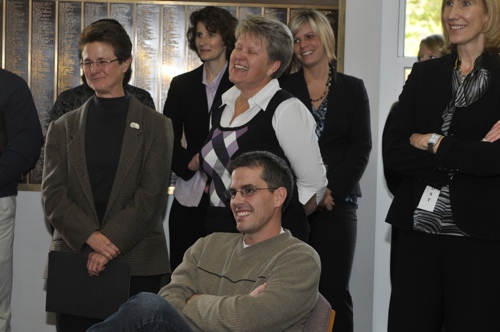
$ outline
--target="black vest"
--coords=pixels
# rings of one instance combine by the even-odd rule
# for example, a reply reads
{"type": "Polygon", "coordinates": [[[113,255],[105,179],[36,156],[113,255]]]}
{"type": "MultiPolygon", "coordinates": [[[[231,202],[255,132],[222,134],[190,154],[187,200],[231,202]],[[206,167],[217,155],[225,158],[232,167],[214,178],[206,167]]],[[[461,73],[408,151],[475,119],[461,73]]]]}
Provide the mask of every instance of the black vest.
{"type": "MultiPolygon", "coordinates": [[[[239,127],[227,128],[220,126],[220,122],[224,108],[221,108],[222,102],[220,99],[212,108],[212,128],[208,136],[206,143],[212,139],[215,130],[226,131],[236,131],[246,127],[246,132],[241,135],[241,139],[237,140],[238,148],[231,157],[232,160],[243,153],[253,151],[269,151],[280,157],[290,164],[283,151],[276,136],[275,130],[272,125],[272,119],[278,106],[284,101],[294,96],[282,89],[277,91],[270,101],[265,111],[263,109],[247,123],[239,127]]],[[[299,235],[305,241],[304,234],[309,233],[309,223],[302,204],[298,201],[298,191],[295,184],[290,203],[284,212],[282,219],[282,223],[283,227],[291,231],[292,235],[299,235]]],[[[230,219],[229,224],[234,226],[234,221],[231,214],[228,213],[230,219]]],[[[229,206],[229,200],[226,200],[224,205],[229,206]]],[[[211,231],[219,231],[216,228],[211,231]]]]}

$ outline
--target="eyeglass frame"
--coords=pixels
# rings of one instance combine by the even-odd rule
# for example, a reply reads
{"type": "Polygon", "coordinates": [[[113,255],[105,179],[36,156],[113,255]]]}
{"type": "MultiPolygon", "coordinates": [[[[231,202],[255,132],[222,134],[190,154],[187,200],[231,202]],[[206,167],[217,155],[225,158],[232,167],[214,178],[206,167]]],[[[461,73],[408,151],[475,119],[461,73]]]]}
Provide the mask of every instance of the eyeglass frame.
{"type": "Polygon", "coordinates": [[[224,197],[228,199],[233,199],[235,198],[237,193],[239,193],[243,197],[249,197],[254,195],[255,191],[262,190],[269,190],[272,192],[280,187],[270,188],[272,187],[264,188],[255,188],[249,187],[247,188],[243,188],[239,190],[231,189],[226,190],[224,193],[224,197]],[[231,193],[232,191],[234,195],[231,193]]]}
{"type": "Polygon", "coordinates": [[[94,66],[92,65],[96,65],[96,67],[100,67],[103,65],[105,66],[116,61],[120,61],[119,57],[115,59],[111,60],[98,60],[94,62],[90,61],[82,62],[81,61],[80,66],[83,70],[90,69],[94,66]]]}

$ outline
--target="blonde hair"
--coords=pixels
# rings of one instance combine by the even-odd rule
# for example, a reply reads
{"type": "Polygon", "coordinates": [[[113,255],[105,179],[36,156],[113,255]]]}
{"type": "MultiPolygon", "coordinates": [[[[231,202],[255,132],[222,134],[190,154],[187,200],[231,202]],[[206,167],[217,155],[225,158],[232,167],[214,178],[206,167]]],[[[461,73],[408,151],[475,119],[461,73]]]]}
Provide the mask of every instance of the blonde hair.
{"type": "MultiPolygon", "coordinates": [[[[333,29],[326,15],[319,11],[314,9],[304,9],[296,13],[290,20],[288,25],[291,31],[294,36],[302,28],[304,24],[308,23],[315,34],[318,35],[324,47],[329,62],[336,60],[335,50],[336,46],[335,38],[333,29]]],[[[300,62],[294,57],[292,64],[293,69],[299,69],[301,66],[300,62]]]]}
{"type": "MultiPolygon", "coordinates": [[[[488,19],[484,27],[483,32],[485,36],[485,40],[484,51],[491,54],[498,54],[500,50],[500,4],[498,0],[470,0],[474,3],[482,2],[483,6],[488,19]]],[[[456,51],[456,45],[451,43],[449,37],[443,18],[446,2],[448,0],[443,0],[441,12],[441,18],[443,29],[443,33],[445,41],[445,45],[444,49],[448,51],[456,51]]]]}
{"type": "Polygon", "coordinates": [[[441,57],[444,53],[443,46],[444,48],[444,43],[445,43],[443,35],[439,34],[435,34],[428,36],[421,40],[420,45],[424,45],[427,49],[431,51],[431,53],[437,56],[437,57],[441,57]]]}
{"type": "Polygon", "coordinates": [[[292,34],[287,26],[279,21],[268,16],[254,15],[250,15],[240,22],[236,28],[235,34],[237,39],[244,34],[251,34],[261,41],[262,41],[267,51],[269,62],[270,64],[276,61],[280,61],[280,67],[270,76],[273,78],[278,78],[283,74],[290,63],[293,55],[293,38],[292,34]]]}

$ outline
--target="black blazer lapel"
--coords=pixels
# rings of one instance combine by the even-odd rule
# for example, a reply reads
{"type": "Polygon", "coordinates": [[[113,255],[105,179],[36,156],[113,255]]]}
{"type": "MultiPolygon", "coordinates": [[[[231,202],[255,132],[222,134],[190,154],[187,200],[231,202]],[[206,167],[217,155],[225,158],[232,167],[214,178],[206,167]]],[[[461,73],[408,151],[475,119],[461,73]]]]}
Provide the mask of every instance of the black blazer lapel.
{"type": "Polygon", "coordinates": [[[199,104],[199,110],[208,110],[208,103],[206,93],[205,85],[202,83],[203,79],[203,70],[204,66],[202,65],[196,69],[193,73],[194,78],[189,77],[187,84],[195,84],[193,91],[184,91],[185,95],[185,98],[195,98],[199,104]]]}
{"type": "Polygon", "coordinates": [[[329,92],[328,99],[328,104],[327,111],[325,117],[325,125],[322,133],[318,140],[327,137],[334,137],[338,127],[347,124],[341,120],[346,119],[344,116],[338,116],[341,114],[336,114],[340,110],[349,111],[349,107],[344,107],[342,106],[345,100],[348,99],[352,92],[349,90],[335,70],[334,70],[332,74],[333,76],[332,81],[332,85],[329,92]]]}
{"type": "Polygon", "coordinates": [[[441,111],[444,111],[446,106],[450,101],[452,97],[452,77],[453,63],[455,57],[450,55],[445,61],[438,61],[432,60],[436,67],[432,67],[432,71],[429,75],[431,85],[433,93],[433,100],[435,100],[437,105],[442,108],[441,111]],[[441,107],[442,104],[444,107],[441,107]]]}

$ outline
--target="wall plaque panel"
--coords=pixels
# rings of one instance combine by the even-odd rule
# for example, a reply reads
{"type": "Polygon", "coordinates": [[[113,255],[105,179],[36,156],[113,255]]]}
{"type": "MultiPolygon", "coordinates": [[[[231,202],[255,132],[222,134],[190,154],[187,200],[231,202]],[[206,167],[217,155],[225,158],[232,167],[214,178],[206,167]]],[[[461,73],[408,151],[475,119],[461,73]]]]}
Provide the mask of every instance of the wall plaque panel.
{"type": "Polygon", "coordinates": [[[8,46],[5,50],[5,69],[15,73],[29,82],[28,71],[28,61],[29,57],[28,50],[28,43],[29,37],[28,33],[29,27],[29,4],[28,0],[6,0],[6,11],[8,14],[5,18],[5,44],[8,46]]]}
{"type": "Polygon", "coordinates": [[[219,6],[219,7],[224,9],[228,11],[235,17],[237,17],[237,10],[236,6],[219,6]]]}
{"type": "Polygon", "coordinates": [[[48,120],[48,113],[52,106],[54,101],[55,44],[55,21],[56,7],[55,2],[49,1],[33,1],[32,12],[33,18],[32,22],[31,55],[31,89],[39,114],[40,120],[45,124],[48,120]]]}
{"type": "Polygon", "coordinates": [[[78,50],[78,37],[82,28],[81,15],[81,2],[59,2],[58,39],[57,81],[57,94],[74,87],[80,85],[80,72],[78,50]]]}
{"type": "MultiPolygon", "coordinates": [[[[1,53],[3,67],[23,77],[29,83],[39,114],[40,120],[45,131],[48,125],[49,113],[57,94],[81,84],[78,50],[78,37],[83,27],[96,20],[104,18],[114,18],[122,24],[132,40],[134,60],[132,64],[133,74],[130,83],[148,91],[154,99],[157,110],[161,112],[173,77],[202,65],[195,51],[189,50],[186,35],[190,13],[208,5],[219,6],[226,9],[239,19],[251,14],[274,16],[285,24],[297,10],[306,7],[320,9],[329,17],[334,27],[338,42],[339,63],[337,67],[342,71],[343,31],[343,9],[338,0],[332,0],[332,5],[313,6],[309,4],[296,4],[297,0],[286,4],[281,0],[271,3],[245,3],[241,1],[221,3],[206,3],[190,1],[120,0],[65,1],[45,0],[0,0],[0,29],[4,28],[1,22],[5,22],[5,30],[0,33],[4,48],[1,53]]],[[[39,190],[41,179],[43,160],[35,168],[20,186],[20,190],[39,190]]],[[[322,4],[326,0],[317,0],[322,4]]]]}
{"type": "MultiPolygon", "coordinates": [[[[32,8],[32,27],[31,50],[31,89],[40,120],[45,134],[46,125],[49,119],[48,115],[54,100],[54,79],[55,65],[54,61],[55,55],[55,21],[56,7],[55,2],[49,1],[33,1],[32,8]]],[[[28,181],[33,184],[40,184],[42,179],[43,165],[43,152],[39,161],[35,167],[30,173],[28,181]]]]}
{"type": "Polygon", "coordinates": [[[134,3],[110,3],[110,17],[115,19],[122,24],[124,28],[130,37],[134,45],[135,36],[133,30],[134,10],[134,3]]]}
{"type": "Polygon", "coordinates": [[[160,5],[147,5],[139,4],[137,7],[137,18],[136,22],[137,44],[135,62],[135,81],[138,86],[148,91],[153,97],[155,101],[156,109],[160,111],[161,107],[157,102],[158,92],[158,84],[159,80],[158,76],[159,58],[159,29],[160,5]]]}
{"type": "Polygon", "coordinates": [[[86,26],[95,21],[108,17],[108,4],[106,3],[95,3],[91,2],[93,3],[85,3],[84,10],[84,26],[86,26]]]}
{"type": "Polygon", "coordinates": [[[269,16],[274,18],[285,24],[287,23],[287,8],[265,8],[264,10],[264,14],[265,16],[269,16]]]}
{"type": "Polygon", "coordinates": [[[262,7],[247,7],[241,6],[243,7],[239,7],[239,12],[238,10],[239,17],[240,19],[244,19],[247,15],[261,15],[262,13],[262,7]]]}
{"type": "Polygon", "coordinates": [[[162,9],[162,26],[161,30],[162,40],[162,55],[160,100],[161,100],[160,106],[161,110],[165,102],[172,78],[187,71],[185,61],[187,44],[186,37],[187,30],[185,16],[185,6],[181,5],[165,5],[162,9]]]}

